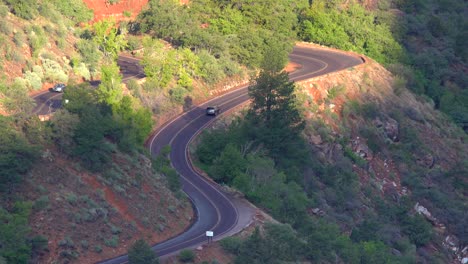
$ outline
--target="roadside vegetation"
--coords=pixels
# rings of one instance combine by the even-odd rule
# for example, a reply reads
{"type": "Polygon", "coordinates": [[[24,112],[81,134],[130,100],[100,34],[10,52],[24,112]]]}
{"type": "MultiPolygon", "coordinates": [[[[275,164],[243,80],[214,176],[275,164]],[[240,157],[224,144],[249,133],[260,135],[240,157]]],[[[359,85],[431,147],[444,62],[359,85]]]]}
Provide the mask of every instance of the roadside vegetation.
{"type": "MultiPolygon", "coordinates": [[[[447,250],[443,244],[445,238],[456,236],[462,249],[465,237],[463,183],[467,167],[463,160],[467,148],[456,138],[465,134],[453,125],[445,125],[446,131],[454,129],[455,134],[445,141],[444,145],[436,145],[425,134],[429,132],[421,124],[440,126],[447,122],[446,118],[433,116],[436,112],[422,114],[428,121],[417,121],[415,116],[422,113],[409,111],[406,99],[399,102],[391,86],[385,92],[384,100],[378,101],[375,91],[364,93],[363,97],[350,98],[354,91],[341,92],[332,100],[320,102],[309,101],[311,107],[304,109],[302,95],[277,91],[295,85],[285,82],[279,82],[274,78],[265,79],[262,72],[249,89],[252,100],[251,106],[233,118],[226,118],[227,125],[219,124],[203,134],[193,153],[197,157],[198,165],[219,183],[226,184],[243,193],[248,199],[280,221],[273,234],[269,225],[263,226],[247,239],[229,238],[220,244],[235,257],[235,263],[266,263],[292,261],[333,262],[337,259],[346,263],[413,263],[424,260],[436,260],[443,263],[453,259],[451,253],[444,254],[430,253],[429,248],[436,247],[443,251],[447,250]],[[282,118],[281,105],[288,105],[293,108],[302,109],[301,114],[314,116],[301,122],[301,118],[282,118]],[[376,120],[388,120],[395,117],[400,127],[399,138],[392,137],[376,120]],[[443,153],[450,153],[451,159],[438,158],[437,165],[421,161],[430,153],[434,154],[443,149],[443,153]],[[335,104],[344,98],[350,100],[337,112],[329,110],[329,105],[335,104]],[[414,209],[422,203],[432,214],[433,219],[422,215],[414,209]],[[254,97],[261,92],[263,87],[273,88],[262,96],[254,97]],[[287,95],[282,101],[275,96],[287,95]],[[454,157],[449,148],[457,149],[454,157]],[[386,109],[377,109],[380,102],[386,109]],[[435,182],[444,188],[434,187],[435,182]],[[265,120],[274,120],[273,125],[265,120]],[[269,112],[263,109],[276,109],[269,112]]],[[[366,89],[365,83],[358,83],[355,88],[345,84],[346,89],[366,89]]],[[[374,84],[367,84],[374,89],[380,89],[374,84]]],[[[353,72],[358,76],[367,71],[353,72]]],[[[290,111],[287,117],[295,117],[290,111]]],[[[373,74],[383,69],[374,69],[373,74]]],[[[416,110],[421,106],[414,104],[416,110]]]]}
{"type": "MultiPolygon", "coordinates": [[[[427,4],[423,9],[409,8],[414,4],[385,1],[379,1],[377,9],[369,10],[355,2],[343,1],[313,1],[310,7],[301,10],[298,20],[298,36],[304,40],[365,54],[388,67],[396,76],[392,94],[387,100],[375,99],[370,93],[365,101],[350,99],[346,85],[335,85],[327,90],[327,97],[315,101],[299,93],[289,93],[286,100],[277,102],[294,101],[303,114],[316,117],[307,121],[302,136],[290,141],[280,135],[297,135],[300,121],[295,121],[294,114],[283,115],[279,112],[261,111],[262,99],[272,103],[281,92],[277,90],[261,93],[263,87],[287,87],[292,84],[283,83],[274,78],[265,78],[265,72],[259,74],[249,89],[252,101],[250,108],[229,122],[228,127],[222,126],[203,134],[194,152],[201,167],[215,180],[231,186],[245,194],[247,198],[287,225],[278,236],[285,239],[285,243],[278,246],[280,238],[272,239],[271,225],[258,230],[248,239],[228,238],[221,245],[235,256],[235,263],[270,263],[286,261],[299,261],[332,262],[338,259],[346,263],[414,263],[422,260],[446,262],[453,257],[450,253],[430,253],[428,248],[433,245],[444,251],[443,241],[449,237],[437,229],[440,222],[458,238],[460,250],[465,244],[466,235],[462,227],[466,225],[463,202],[457,202],[462,196],[467,166],[463,159],[466,148],[461,146],[459,154],[450,159],[443,159],[437,167],[420,161],[440,150],[429,142],[418,124],[431,123],[448,131],[454,128],[444,124],[444,117],[429,118],[418,110],[412,110],[404,105],[402,95],[407,87],[418,95],[425,94],[432,98],[433,107],[440,109],[437,99],[426,92],[436,86],[436,90],[450,95],[454,90],[454,82],[458,82],[457,94],[463,98],[463,81],[459,82],[464,74],[456,70],[438,79],[454,77],[448,87],[446,82],[432,83],[433,75],[416,65],[432,42],[441,37],[451,39],[449,35],[441,34],[437,36],[424,33],[427,42],[421,42],[416,53],[409,48],[420,40],[421,30],[416,35],[409,33],[411,16],[400,13],[395,8],[413,14],[421,12],[423,17],[434,3],[427,4]],[[410,196],[397,194],[395,190],[379,190],[376,172],[372,169],[376,161],[367,155],[382,155],[386,165],[392,160],[397,163],[399,169],[392,172],[387,180],[396,180],[397,174],[401,174],[402,184],[412,192],[410,196]],[[401,139],[383,135],[377,120],[391,120],[399,124],[401,139]],[[422,201],[436,217],[430,220],[415,212],[415,204],[422,201]],[[311,134],[320,139],[320,145],[305,144],[303,136],[311,134]],[[364,138],[370,151],[360,152],[355,139],[364,138]],[[293,128],[283,123],[276,127],[263,121],[274,120],[281,123],[290,121],[299,125],[293,128]],[[341,111],[329,110],[342,100],[348,100],[341,111]],[[329,145],[334,146],[325,152],[323,148],[329,145]],[[370,177],[370,182],[364,181],[363,177],[370,177]]],[[[359,88],[362,94],[368,87],[379,90],[377,83],[364,74],[359,88]]],[[[464,128],[463,114],[447,112],[458,125],[464,128]]],[[[449,56],[466,66],[462,56],[457,56],[453,45],[449,56]]],[[[451,106],[466,113],[458,100],[452,97],[451,106]]],[[[438,73],[446,72],[453,64],[448,63],[437,68],[438,73]]],[[[282,106],[265,104],[266,109],[282,109],[282,106]]],[[[461,30],[461,18],[452,25],[461,30]]],[[[438,57],[426,56],[426,64],[438,57]]],[[[419,100],[426,102],[432,100],[422,95],[419,100]]],[[[453,133],[463,137],[467,137],[458,131],[453,133]]],[[[440,18],[440,23],[450,23],[440,18]]]]}
{"type": "Polygon", "coordinates": [[[334,47],[345,50],[351,50],[364,54],[386,65],[393,73],[401,78],[407,83],[407,87],[415,93],[430,98],[436,108],[447,114],[460,126],[466,131],[468,130],[468,79],[466,75],[467,57],[465,40],[467,35],[466,2],[454,0],[447,1],[443,0],[420,1],[416,0],[401,1],[395,0],[386,0],[376,1],[374,6],[371,10],[361,5],[356,1],[329,1],[319,0],[313,2],[311,6],[299,15],[300,25],[299,37],[303,40],[334,47]]]}
{"type": "MultiPolygon", "coordinates": [[[[386,240],[374,232],[386,223],[394,225],[404,221],[409,229],[420,228],[417,235],[422,237],[416,242],[426,244],[430,237],[430,226],[419,217],[415,218],[408,214],[410,209],[407,205],[400,204],[400,213],[394,221],[371,218],[355,228],[350,237],[341,233],[339,224],[333,222],[338,220],[310,218],[309,210],[319,205],[321,199],[326,199],[338,214],[344,214],[360,203],[358,177],[353,171],[351,158],[343,157],[339,164],[323,164],[319,162],[300,135],[303,131],[305,123],[296,107],[298,102],[295,98],[296,86],[288,80],[286,72],[267,72],[263,71],[248,89],[253,102],[243,118],[235,119],[227,129],[223,128],[204,133],[196,152],[200,164],[216,181],[230,185],[245,194],[246,198],[265,209],[276,219],[285,224],[268,224],[262,232],[258,229],[247,239],[243,241],[236,238],[227,238],[220,244],[228,251],[236,255],[235,263],[281,263],[285,261],[295,261],[332,262],[337,258],[347,263],[405,263],[415,261],[415,252],[407,235],[395,240],[386,240]],[[308,169],[313,169],[316,179],[306,184],[304,172],[308,169]],[[330,196],[321,197],[319,185],[325,185],[333,195],[333,201],[330,196]],[[397,245],[405,245],[399,248],[401,255],[397,257],[391,253],[391,248],[397,245]]],[[[352,225],[352,221],[346,224],[352,225]]]]}

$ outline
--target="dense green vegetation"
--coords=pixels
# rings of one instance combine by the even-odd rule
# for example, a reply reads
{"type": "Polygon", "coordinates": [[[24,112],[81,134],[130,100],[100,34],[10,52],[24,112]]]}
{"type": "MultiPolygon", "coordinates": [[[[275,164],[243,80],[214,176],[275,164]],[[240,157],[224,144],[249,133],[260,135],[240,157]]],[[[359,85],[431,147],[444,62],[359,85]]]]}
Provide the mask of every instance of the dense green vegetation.
{"type": "Polygon", "coordinates": [[[54,132],[52,138],[57,140],[57,144],[67,144],[61,149],[66,153],[74,155],[80,158],[86,167],[93,170],[100,170],[105,167],[112,151],[111,143],[117,144],[122,150],[129,151],[141,149],[144,141],[151,130],[153,123],[150,111],[142,107],[131,96],[123,96],[118,69],[114,66],[103,66],[103,70],[107,72],[98,89],[94,90],[88,84],[72,86],[68,86],[62,99],[68,101],[58,120],[54,118],[51,124],[54,132]],[[68,122],[66,130],[61,123],[68,117],[73,120],[77,117],[79,122],[68,122]],[[71,134],[71,141],[63,141],[71,134]],[[65,135],[59,134],[64,131],[65,135]],[[77,125],[70,128],[73,124],[77,125]]]}
{"type": "MultiPolygon", "coordinates": [[[[179,5],[177,1],[166,1],[152,0],[149,4],[149,8],[141,13],[138,20],[141,31],[166,40],[177,46],[193,49],[198,55],[205,51],[209,53],[217,63],[211,67],[219,67],[220,72],[230,73],[226,66],[236,62],[253,67],[260,66],[266,51],[278,45],[283,50],[291,50],[295,36],[295,28],[297,24],[297,17],[294,12],[305,5],[305,1],[257,1],[253,2],[243,1],[224,1],[224,2],[204,0],[191,1],[190,6],[179,5]]],[[[285,59],[288,53],[283,53],[285,59]]]]}
{"type": "Polygon", "coordinates": [[[159,261],[155,253],[147,243],[143,240],[137,240],[128,251],[128,260],[129,264],[157,264],[160,262],[159,261]]]}
{"type": "Polygon", "coordinates": [[[244,119],[235,120],[227,130],[221,128],[202,135],[202,140],[196,151],[201,165],[215,180],[231,185],[244,193],[247,198],[264,208],[277,219],[292,226],[276,234],[284,239],[284,245],[278,245],[279,238],[269,238],[269,226],[263,235],[257,232],[244,242],[235,242],[238,246],[228,245],[229,250],[237,255],[236,263],[268,263],[305,260],[317,262],[332,261],[338,258],[347,263],[400,263],[413,262],[415,258],[415,247],[427,244],[431,238],[431,226],[418,216],[412,216],[410,202],[393,203],[372,196],[383,210],[378,212],[369,211],[364,222],[356,223],[344,215],[349,214],[353,215],[365,202],[359,196],[359,184],[357,176],[353,171],[351,159],[343,155],[335,164],[323,164],[305,144],[299,135],[303,123],[295,105],[294,84],[287,81],[285,73],[261,72],[249,89],[253,102],[244,119]],[[311,207],[324,206],[332,206],[334,212],[324,219],[310,218],[308,211],[311,207]],[[389,236],[389,232],[384,228],[396,228],[395,232],[399,237],[389,236]],[[353,230],[350,237],[342,234],[341,228],[353,230]],[[398,257],[391,254],[391,248],[395,248],[402,254],[398,257]],[[258,134],[258,130],[264,134],[273,135],[266,137],[258,134]],[[339,225],[335,224],[336,218],[342,218],[339,225]],[[281,118],[287,112],[289,118],[281,118]]]}
{"type": "Polygon", "coordinates": [[[341,235],[339,230],[336,226],[328,224],[322,221],[310,221],[305,223],[303,227],[296,231],[287,224],[267,224],[262,232],[257,228],[251,236],[244,240],[234,237],[225,239],[221,241],[221,246],[227,251],[236,255],[234,263],[238,264],[245,263],[278,263],[307,261],[324,263],[336,261],[338,257],[345,263],[410,263],[414,261],[411,258],[394,256],[385,244],[379,241],[364,241],[357,243],[353,243],[347,236],[341,235]]]}
{"type": "Polygon", "coordinates": [[[457,124],[468,130],[468,78],[466,77],[467,57],[465,40],[467,35],[466,2],[454,0],[449,1],[443,0],[420,1],[416,0],[401,1],[386,0],[378,1],[378,9],[369,11],[355,1],[325,1],[319,0],[313,2],[311,6],[300,14],[300,26],[299,37],[304,40],[335,47],[346,50],[352,50],[365,54],[374,59],[387,65],[394,73],[406,79],[409,88],[417,94],[425,95],[432,99],[436,108],[448,114],[457,124]],[[404,12],[399,14],[398,9],[404,12]]]}
{"type": "Polygon", "coordinates": [[[71,19],[76,23],[89,21],[93,18],[93,14],[92,10],[88,9],[82,1],[71,1],[49,0],[41,1],[25,0],[27,1],[19,0],[5,0],[4,2],[8,5],[11,11],[17,16],[24,19],[31,20],[35,18],[39,15],[53,20],[57,20],[66,17],[71,19]]]}
{"type": "MultiPolygon", "coordinates": [[[[39,148],[34,142],[30,142],[27,136],[32,134],[26,134],[19,130],[12,118],[0,117],[0,193],[3,199],[14,195],[15,187],[23,181],[25,173],[29,171],[39,157],[39,148]]],[[[18,201],[13,204],[9,203],[4,203],[0,204],[0,260],[4,260],[8,263],[28,263],[28,261],[35,250],[33,243],[34,241],[29,232],[28,218],[31,210],[31,202],[26,202],[18,201]]]]}
{"type": "Polygon", "coordinates": [[[8,263],[27,263],[32,253],[32,246],[29,240],[26,238],[29,234],[28,218],[30,213],[31,207],[31,203],[25,203],[17,202],[12,209],[8,211],[0,207],[0,245],[2,246],[0,249],[0,260],[4,259],[8,263]]]}
{"type": "MultiPolygon", "coordinates": [[[[84,29],[70,30],[75,36],[66,31],[78,23],[87,21],[92,18],[92,12],[80,1],[4,1],[0,6],[3,29],[0,33],[2,51],[8,50],[9,54],[0,59],[2,66],[6,62],[24,64],[24,76],[6,76],[3,72],[0,87],[2,111],[10,113],[8,117],[0,116],[0,190],[2,199],[0,205],[0,262],[13,263],[28,263],[47,247],[47,238],[42,236],[33,237],[28,222],[34,206],[17,192],[40,156],[51,152],[42,150],[48,148],[56,149],[65,158],[74,158],[86,168],[93,171],[102,171],[110,166],[110,162],[117,149],[138,155],[143,152],[143,143],[153,126],[152,112],[141,105],[140,101],[129,95],[123,95],[122,79],[115,61],[117,53],[126,47],[126,36],[117,29],[112,21],[103,21],[84,29]],[[64,108],[55,113],[49,122],[40,122],[37,116],[32,113],[34,101],[27,93],[32,90],[41,89],[44,82],[68,82],[64,96],[64,108]],[[101,82],[97,89],[86,83],[79,85],[74,84],[82,78],[88,80],[100,76],[101,82]],[[25,48],[30,48],[32,56],[26,63],[22,53],[25,48]],[[7,16],[8,11],[25,20],[14,25],[10,22],[16,18],[11,15],[7,16]],[[52,52],[51,47],[61,49],[71,60],[52,52]],[[64,40],[78,38],[75,47],[64,40]]],[[[62,251],[60,258],[77,258],[77,251],[62,251]]],[[[104,243],[111,246],[117,245],[119,241],[109,239],[104,243]]],[[[99,252],[103,250],[97,245],[95,250],[99,252]]],[[[81,246],[86,247],[88,242],[84,241],[81,246]]],[[[47,203],[47,194],[43,200],[47,203]]],[[[65,244],[74,244],[65,240],[65,244]]],[[[77,200],[71,196],[70,201],[77,200]]]]}
{"type": "Polygon", "coordinates": [[[334,46],[343,50],[353,50],[359,53],[365,54],[378,61],[384,63],[394,63],[404,60],[404,52],[402,47],[394,37],[388,24],[381,20],[377,13],[370,12],[356,2],[352,3],[348,6],[343,6],[345,1],[313,1],[312,5],[301,15],[301,30],[298,35],[304,40],[329,46],[334,46]]]}
{"type": "Polygon", "coordinates": [[[38,147],[30,142],[22,132],[15,129],[14,124],[10,118],[0,117],[0,191],[5,191],[12,192],[14,185],[20,182],[23,174],[29,170],[37,159],[39,155],[38,147]]]}

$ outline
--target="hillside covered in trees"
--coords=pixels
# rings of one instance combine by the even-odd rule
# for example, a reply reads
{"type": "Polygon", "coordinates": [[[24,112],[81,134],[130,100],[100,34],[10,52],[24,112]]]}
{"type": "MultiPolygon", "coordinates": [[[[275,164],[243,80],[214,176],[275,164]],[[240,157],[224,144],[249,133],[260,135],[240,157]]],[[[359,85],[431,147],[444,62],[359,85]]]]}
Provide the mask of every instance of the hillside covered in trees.
{"type": "MultiPolygon", "coordinates": [[[[247,198],[284,224],[261,227],[245,240],[234,238],[223,241],[222,246],[235,257],[235,263],[271,263],[293,261],[364,263],[444,263],[456,261],[461,255],[448,249],[447,244],[462,250],[468,242],[466,137],[468,114],[466,31],[467,3],[459,0],[308,1],[304,0],[256,1],[242,0],[230,1],[194,0],[184,4],[170,0],[151,0],[137,16],[134,9],[125,10],[109,19],[94,21],[93,11],[82,1],[34,0],[2,0],[0,4],[0,113],[0,263],[57,262],[91,262],[127,252],[134,241],[136,247],[147,248],[141,239],[154,243],[181,232],[192,220],[192,212],[188,200],[180,191],[178,176],[164,155],[152,161],[142,145],[155,126],[226,87],[251,77],[252,107],[221,129],[215,129],[204,135],[194,154],[199,157],[198,164],[214,179],[242,191],[247,198]],[[307,89],[289,82],[281,70],[287,62],[287,56],[298,39],[363,54],[371,58],[366,66],[345,71],[332,82],[319,78],[307,89]],[[41,123],[34,111],[33,94],[49,88],[56,83],[67,83],[63,96],[68,102],[47,121],[41,123]],[[123,80],[116,62],[121,52],[131,52],[140,58],[146,82],[123,80]],[[277,95],[275,112],[265,108],[262,99],[271,94],[277,95]]],[[[125,1],[104,1],[106,6],[125,6],[125,1]]]]}

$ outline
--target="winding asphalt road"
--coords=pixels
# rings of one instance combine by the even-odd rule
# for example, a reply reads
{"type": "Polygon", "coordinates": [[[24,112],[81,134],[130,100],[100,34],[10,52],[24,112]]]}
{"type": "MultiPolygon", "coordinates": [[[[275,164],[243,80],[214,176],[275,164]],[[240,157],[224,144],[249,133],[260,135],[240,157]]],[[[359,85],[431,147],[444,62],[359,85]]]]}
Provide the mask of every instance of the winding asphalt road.
{"type": "MultiPolygon", "coordinates": [[[[240,200],[222,191],[219,186],[199,175],[191,166],[188,155],[188,146],[192,138],[196,135],[215,119],[205,115],[205,108],[209,105],[219,105],[224,112],[246,102],[249,98],[248,96],[247,85],[238,89],[204,103],[181,115],[164,126],[154,135],[150,142],[150,150],[153,155],[158,155],[163,146],[171,145],[170,158],[173,166],[181,176],[184,191],[192,201],[197,214],[196,221],[183,233],[173,238],[158,244],[153,247],[159,257],[164,257],[176,253],[182,249],[195,247],[206,242],[205,232],[209,230],[214,232],[215,240],[231,235],[241,230],[248,224],[253,214],[253,210],[240,200]]],[[[289,74],[292,81],[299,81],[337,71],[363,63],[361,58],[337,52],[305,47],[296,46],[290,56],[290,61],[300,65],[299,69],[289,74]]],[[[121,256],[116,258],[99,262],[107,264],[127,263],[127,256],[121,256]]],[[[136,63],[131,61],[127,63],[136,63]]]]}
{"type": "MultiPolygon", "coordinates": [[[[33,110],[33,113],[37,115],[47,115],[62,107],[62,93],[56,93],[52,91],[52,87],[48,91],[42,92],[32,97],[35,101],[36,105],[33,110]]],[[[133,57],[125,56],[119,56],[117,63],[118,63],[122,77],[123,82],[126,82],[131,79],[139,79],[145,77],[142,67],[139,64],[139,60],[133,57]]],[[[99,85],[100,81],[91,81],[90,84],[95,87],[99,85]]]]}

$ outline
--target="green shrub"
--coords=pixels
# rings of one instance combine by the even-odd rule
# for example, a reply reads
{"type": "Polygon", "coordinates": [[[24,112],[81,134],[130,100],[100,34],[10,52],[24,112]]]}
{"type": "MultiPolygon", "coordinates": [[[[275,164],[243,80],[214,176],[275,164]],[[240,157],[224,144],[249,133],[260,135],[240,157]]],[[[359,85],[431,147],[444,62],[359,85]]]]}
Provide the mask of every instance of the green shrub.
{"type": "Polygon", "coordinates": [[[61,247],[66,248],[70,247],[68,248],[72,248],[74,247],[74,243],[72,239],[68,236],[58,242],[58,246],[61,247]]]}
{"type": "Polygon", "coordinates": [[[402,221],[402,228],[405,234],[407,234],[412,242],[418,246],[423,246],[427,244],[431,240],[432,236],[432,229],[431,225],[427,222],[423,216],[419,215],[413,216],[406,216],[402,221]]]}
{"type": "Polygon", "coordinates": [[[372,102],[368,102],[370,103],[365,103],[361,105],[360,110],[361,115],[368,119],[373,119],[377,117],[380,111],[379,110],[377,104],[376,104],[372,102]]]}
{"type": "Polygon", "coordinates": [[[65,17],[69,18],[76,23],[85,22],[90,21],[93,17],[93,10],[89,9],[83,1],[72,1],[54,0],[50,0],[51,4],[65,17]]]}
{"type": "Polygon", "coordinates": [[[42,196],[35,201],[33,207],[34,210],[39,210],[39,211],[48,207],[49,205],[49,197],[47,195],[43,195],[45,196],[42,196]]]}
{"type": "Polygon", "coordinates": [[[222,56],[219,60],[219,61],[222,66],[224,72],[227,76],[231,76],[239,74],[243,71],[242,70],[237,62],[236,62],[229,57],[225,56],[222,56]]]}
{"type": "Polygon", "coordinates": [[[79,201],[84,203],[91,207],[96,208],[94,207],[98,207],[97,203],[93,200],[87,195],[84,195],[79,197],[79,201]]]}
{"type": "Polygon", "coordinates": [[[156,226],[157,230],[158,231],[162,233],[165,229],[165,225],[161,224],[157,224],[156,226]]]}
{"type": "Polygon", "coordinates": [[[118,247],[119,243],[119,236],[117,235],[113,235],[111,238],[107,239],[106,238],[104,242],[106,246],[114,248],[118,247]]]}
{"type": "Polygon", "coordinates": [[[182,250],[181,250],[178,257],[180,261],[185,262],[183,263],[192,262],[195,258],[195,254],[192,250],[186,249],[182,250]]]}
{"type": "MultiPolygon", "coordinates": [[[[61,14],[59,14],[55,8],[55,6],[48,2],[42,2],[40,5],[38,10],[40,15],[45,18],[55,23],[59,22],[61,18],[61,14]]],[[[51,32],[53,31],[49,31],[47,32],[51,32]]]]}
{"type": "Polygon", "coordinates": [[[405,79],[401,76],[395,76],[394,78],[393,89],[394,93],[399,96],[403,93],[404,89],[406,89],[407,83],[406,79],[405,79]]]}
{"type": "Polygon", "coordinates": [[[360,167],[364,167],[366,163],[366,161],[353,151],[352,150],[350,147],[346,146],[344,148],[344,154],[360,167]]]}
{"type": "Polygon", "coordinates": [[[47,38],[42,28],[38,26],[34,26],[30,28],[27,28],[29,35],[29,44],[31,48],[33,53],[33,57],[37,58],[40,53],[42,49],[46,44],[47,42],[47,38]]]}
{"type": "Polygon", "coordinates": [[[55,42],[58,48],[63,49],[65,48],[67,43],[65,39],[64,38],[60,38],[55,41],[57,42],[55,42]]]}
{"type": "Polygon", "coordinates": [[[28,83],[26,79],[20,77],[16,77],[14,80],[14,85],[18,87],[18,89],[27,90],[28,90],[28,83]]]}
{"type": "Polygon", "coordinates": [[[120,234],[121,232],[121,228],[117,227],[118,226],[111,225],[111,233],[114,235],[120,234]]]}
{"type": "Polygon", "coordinates": [[[38,13],[37,11],[38,9],[38,2],[35,0],[6,0],[6,1],[10,6],[11,7],[14,14],[19,17],[28,20],[30,20],[36,17],[38,13]]]}
{"type": "Polygon", "coordinates": [[[63,25],[58,25],[55,30],[55,32],[58,38],[61,39],[66,39],[68,32],[67,28],[63,25]]]}
{"type": "Polygon", "coordinates": [[[132,13],[130,11],[126,10],[123,11],[123,16],[128,18],[132,16],[132,13]]]}
{"type": "Polygon", "coordinates": [[[39,252],[48,248],[48,238],[41,235],[37,235],[33,237],[32,236],[31,241],[32,249],[35,253],[39,252]]]}
{"type": "Polygon", "coordinates": [[[171,213],[175,213],[177,211],[175,206],[173,205],[169,205],[168,207],[168,211],[171,213]]]}
{"type": "Polygon", "coordinates": [[[59,254],[61,258],[65,258],[69,260],[73,259],[77,259],[78,258],[80,254],[77,251],[73,250],[64,250],[59,253],[59,254]]]}
{"type": "Polygon", "coordinates": [[[127,49],[128,50],[132,51],[137,49],[141,47],[141,42],[139,38],[134,36],[128,36],[127,42],[128,40],[127,49]]]}
{"type": "Polygon", "coordinates": [[[9,61],[11,61],[19,63],[24,63],[24,58],[22,54],[15,49],[11,47],[7,47],[5,53],[5,58],[9,61]]]}
{"type": "Polygon", "coordinates": [[[171,167],[167,166],[163,166],[162,170],[161,171],[166,177],[168,182],[169,188],[174,192],[175,192],[181,189],[180,177],[176,170],[171,167]]]}
{"type": "Polygon", "coordinates": [[[68,201],[71,205],[75,205],[77,203],[78,199],[79,198],[75,195],[77,194],[71,193],[67,193],[65,199],[66,197],[67,203],[68,201]]]}
{"type": "Polygon", "coordinates": [[[189,74],[183,69],[179,71],[177,83],[180,86],[187,89],[187,90],[192,91],[193,89],[193,81],[189,74]]]}
{"type": "Polygon", "coordinates": [[[189,92],[184,88],[180,86],[177,86],[169,91],[170,96],[173,101],[179,104],[183,104],[185,95],[189,92]]]}
{"type": "Polygon", "coordinates": [[[89,71],[88,66],[87,68],[85,63],[84,65],[83,61],[76,66],[73,67],[73,71],[78,75],[82,77],[87,81],[91,80],[91,73],[89,71]]]}
{"type": "Polygon", "coordinates": [[[86,240],[82,240],[81,239],[80,244],[83,249],[88,249],[89,247],[89,242],[86,240]]]}
{"type": "Polygon", "coordinates": [[[6,21],[2,21],[4,22],[0,23],[0,33],[2,33],[8,36],[9,35],[12,33],[12,27],[10,23],[6,21]]]}
{"type": "Polygon", "coordinates": [[[42,81],[40,76],[35,72],[28,71],[24,73],[24,78],[27,80],[30,87],[35,90],[38,90],[42,88],[42,81]]]}
{"type": "Polygon", "coordinates": [[[102,53],[99,51],[98,46],[94,41],[92,41],[85,39],[81,39],[76,43],[76,47],[80,53],[82,57],[84,63],[86,63],[89,68],[91,72],[97,70],[98,63],[102,56],[102,53]]]}
{"type": "Polygon", "coordinates": [[[101,245],[97,245],[94,247],[94,251],[97,253],[101,253],[103,251],[101,245]]]}
{"type": "Polygon", "coordinates": [[[58,82],[67,83],[68,81],[68,77],[67,73],[63,70],[60,64],[56,61],[50,59],[42,58],[42,66],[44,70],[44,78],[49,81],[54,82],[58,82]]]}
{"type": "Polygon", "coordinates": [[[141,85],[134,79],[130,79],[127,83],[127,88],[131,91],[135,93],[138,93],[141,89],[141,85]]]}
{"type": "Polygon", "coordinates": [[[132,245],[128,251],[128,256],[129,264],[156,264],[160,263],[155,253],[151,248],[145,241],[140,239],[141,240],[138,240],[132,245]]]}
{"type": "Polygon", "coordinates": [[[371,128],[363,126],[359,131],[361,135],[365,138],[370,149],[375,153],[380,152],[384,143],[381,138],[378,132],[375,128],[371,127],[371,128]]]}
{"type": "Polygon", "coordinates": [[[242,244],[242,240],[240,238],[236,237],[229,237],[222,239],[220,242],[221,247],[228,252],[234,254],[238,254],[240,248],[242,244]]]}
{"type": "Polygon", "coordinates": [[[4,18],[8,15],[9,11],[8,7],[6,6],[2,3],[0,5],[0,17],[4,18]]]}
{"type": "Polygon", "coordinates": [[[203,50],[197,54],[200,60],[201,64],[201,74],[204,80],[209,84],[213,84],[225,77],[223,69],[221,67],[214,56],[209,53],[208,51],[203,50]]]}
{"type": "Polygon", "coordinates": [[[338,85],[334,86],[328,90],[328,93],[327,98],[330,100],[332,100],[341,95],[345,92],[346,88],[346,86],[342,84],[340,85],[338,85]]]}
{"type": "Polygon", "coordinates": [[[44,79],[44,75],[42,67],[38,65],[34,65],[32,68],[32,72],[36,74],[36,75],[42,79],[43,77],[44,79]]]}

